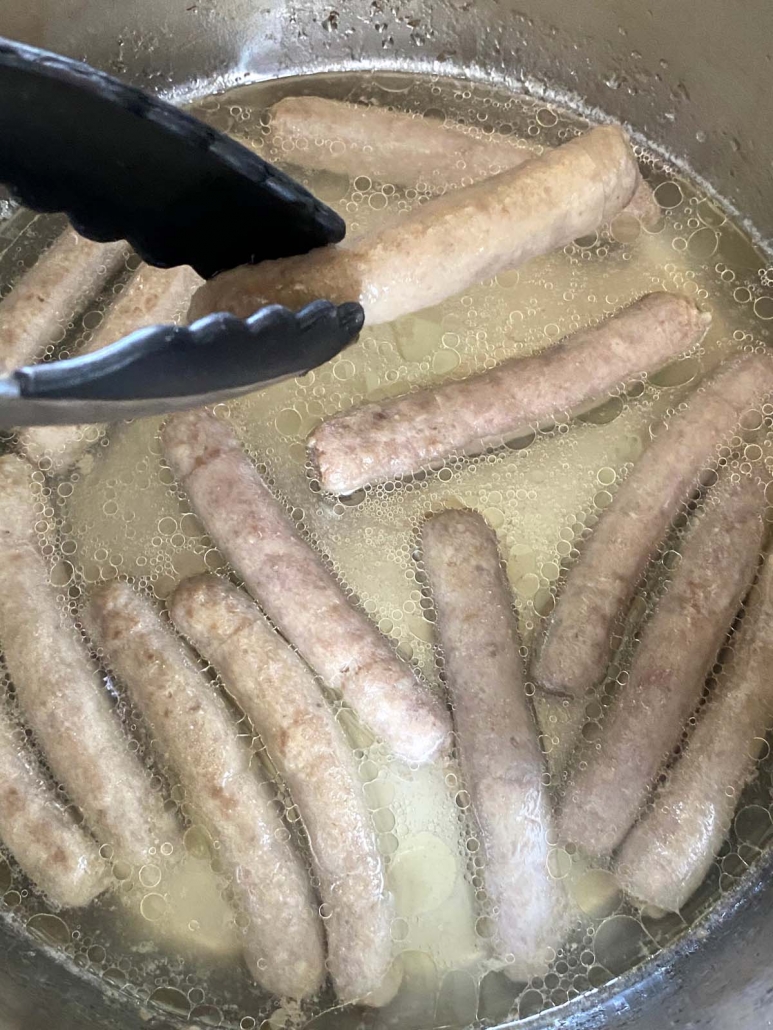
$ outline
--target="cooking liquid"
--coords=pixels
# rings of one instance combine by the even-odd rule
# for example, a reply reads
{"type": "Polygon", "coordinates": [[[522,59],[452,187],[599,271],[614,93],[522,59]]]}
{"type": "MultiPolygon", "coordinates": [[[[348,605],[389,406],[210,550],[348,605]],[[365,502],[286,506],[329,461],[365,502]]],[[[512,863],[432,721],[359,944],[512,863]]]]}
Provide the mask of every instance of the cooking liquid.
{"type": "MultiPolygon", "coordinates": [[[[625,214],[604,230],[412,317],[363,331],[357,343],[322,369],[221,407],[283,500],[299,528],[323,553],[372,619],[438,691],[431,606],[415,556],[417,527],[427,513],[451,506],[476,508],[496,530],[518,611],[524,648],[553,607],[559,576],[643,449],[652,425],[669,416],[702,373],[733,352],[768,344],[773,326],[773,271],[715,201],[652,154],[642,152],[642,168],[664,212],[661,222],[647,230],[625,214]],[[442,470],[367,489],[343,500],[324,496],[307,465],[304,440],[321,419],[355,404],[482,371],[509,357],[533,353],[649,291],[664,289],[683,291],[714,316],[701,351],[611,397],[577,420],[544,429],[481,457],[451,459],[442,470]]],[[[593,867],[571,846],[552,840],[551,873],[566,879],[579,911],[575,929],[545,976],[523,985],[509,982],[489,954],[492,920],[484,889],[484,862],[454,760],[419,769],[395,761],[343,708],[339,717],[358,752],[363,789],[373,815],[397,911],[391,932],[403,986],[391,1004],[367,1014],[364,1025],[405,1030],[525,1017],[601,985],[665,946],[738,882],[771,834],[770,774],[766,763],[738,806],[735,828],[705,883],[679,916],[639,909],[625,898],[609,871],[593,867]]],[[[267,997],[250,981],[239,955],[215,842],[194,824],[185,833],[187,857],[162,854],[138,872],[113,862],[116,887],[85,911],[52,914],[11,860],[0,867],[4,912],[77,966],[142,1001],[150,1014],[159,1007],[191,1024],[251,1027],[357,1026],[364,1010],[341,1013],[331,992],[301,1007],[267,997]]],[[[68,475],[50,480],[44,460],[38,472],[40,531],[63,608],[76,612],[94,583],[130,575],[161,600],[188,574],[226,567],[160,458],[157,419],[118,426],[68,475]]],[[[195,113],[285,168],[346,217],[351,238],[439,192],[430,184],[400,185],[303,170],[303,151],[269,137],[266,108],[285,95],[304,92],[447,118],[481,134],[495,131],[545,146],[556,146],[590,123],[576,113],[487,85],[402,73],[340,73],[239,88],[195,104],[195,113]]],[[[534,697],[550,784],[559,797],[567,754],[579,739],[592,748],[606,695],[584,704],[534,697]]],[[[0,228],[2,280],[14,280],[53,234],[57,222],[20,213],[0,228]]],[[[76,326],[64,327],[58,356],[77,352],[126,276],[121,276],[76,326]]],[[[108,680],[137,751],[151,759],[140,716],[108,680]]],[[[186,818],[187,800],[167,770],[155,769],[153,783],[186,818]]],[[[255,763],[270,795],[289,808],[284,789],[271,783],[271,767],[255,737],[255,763]]],[[[731,461],[754,461],[773,471],[773,449],[761,438],[731,461]]],[[[607,676],[611,685],[626,659],[626,648],[607,676]]],[[[255,736],[244,718],[237,732],[255,736]]]]}

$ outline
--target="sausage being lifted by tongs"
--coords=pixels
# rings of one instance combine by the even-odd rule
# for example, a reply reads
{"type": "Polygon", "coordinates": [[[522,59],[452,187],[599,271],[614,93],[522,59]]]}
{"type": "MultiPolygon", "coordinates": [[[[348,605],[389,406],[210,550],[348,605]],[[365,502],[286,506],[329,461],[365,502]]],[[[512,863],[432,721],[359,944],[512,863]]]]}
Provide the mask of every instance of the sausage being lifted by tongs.
{"type": "Polygon", "coordinates": [[[93,353],[43,366],[14,368],[40,356],[63,320],[80,311],[126,254],[126,240],[147,263],[165,270],[188,264],[203,277],[240,264],[296,254],[343,239],[346,223],[293,180],[233,140],[166,103],[77,62],[6,40],[0,42],[0,180],[26,205],[37,210],[66,212],[74,227],[88,239],[78,242],[69,230],[0,306],[0,323],[13,322],[12,353],[1,361],[8,373],[0,378],[0,426],[95,423],[193,407],[242,393],[286,376],[300,374],[334,356],[355,337],[363,321],[358,304],[332,305],[319,295],[305,312],[251,310],[247,321],[219,315],[196,326],[151,325],[93,353]],[[50,306],[43,295],[51,285],[57,276],[50,306]],[[68,267],[68,254],[77,259],[77,276],[68,267]]]}
{"type": "Polygon", "coordinates": [[[515,169],[433,199],[399,219],[344,246],[321,248],[309,254],[240,268],[220,274],[195,293],[189,316],[196,319],[210,312],[226,310],[243,317],[264,303],[280,303],[295,309],[322,295],[334,301],[359,301],[370,324],[386,322],[436,304],[474,284],[562,247],[613,218],[631,200],[639,180],[638,166],[626,134],[619,127],[607,126],[595,129],[515,169]]]}

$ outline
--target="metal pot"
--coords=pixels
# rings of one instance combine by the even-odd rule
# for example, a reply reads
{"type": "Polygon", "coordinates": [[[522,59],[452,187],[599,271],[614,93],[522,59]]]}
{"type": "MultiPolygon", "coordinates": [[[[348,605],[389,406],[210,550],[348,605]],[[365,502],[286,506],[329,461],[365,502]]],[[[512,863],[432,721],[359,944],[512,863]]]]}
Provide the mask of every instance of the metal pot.
{"type": "MultiPolygon", "coordinates": [[[[538,93],[559,92],[621,120],[690,169],[737,211],[762,246],[773,238],[773,148],[768,87],[773,59],[773,7],[765,0],[748,0],[740,6],[713,0],[618,0],[615,4],[589,0],[435,0],[349,0],[336,9],[333,0],[130,0],[108,5],[90,0],[6,0],[0,19],[0,34],[85,60],[139,86],[175,96],[197,95],[239,82],[304,72],[371,67],[416,69],[504,82],[538,93]]],[[[756,1030],[773,1026],[772,855],[758,864],[714,912],[688,935],[644,966],[594,992],[522,1024],[535,1028],[662,1030],[669,1028],[756,1030]]],[[[50,954],[0,925],[0,1030],[101,1030],[174,1025],[58,964],[50,954]]]]}

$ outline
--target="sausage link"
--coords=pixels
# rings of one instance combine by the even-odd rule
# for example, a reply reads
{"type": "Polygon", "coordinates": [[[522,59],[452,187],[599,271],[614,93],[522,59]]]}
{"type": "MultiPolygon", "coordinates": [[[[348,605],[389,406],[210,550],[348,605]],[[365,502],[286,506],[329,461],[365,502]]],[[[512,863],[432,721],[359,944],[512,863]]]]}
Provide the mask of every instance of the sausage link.
{"type": "Polygon", "coordinates": [[[71,800],[81,809],[85,822],[101,843],[110,843],[121,858],[139,867],[149,860],[150,852],[166,841],[183,848],[176,822],[164,809],[162,798],[150,788],[150,775],[134,755],[116,717],[98,669],[90,662],[87,650],[73,626],[61,612],[43,560],[35,544],[35,516],[30,467],[14,454],[0,458],[0,640],[24,721],[30,726],[57,780],[63,784],[71,800]]]}
{"type": "Polygon", "coordinates": [[[595,129],[515,169],[434,199],[402,218],[346,246],[328,246],[303,255],[242,267],[220,274],[194,294],[189,317],[194,318],[223,309],[245,318],[266,302],[280,303],[296,309],[321,296],[335,302],[359,301],[365,309],[366,320],[372,324],[386,322],[436,304],[476,283],[561,247],[612,218],[631,200],[638,182],[638,167],[626,134],[616,126],[595,129]]]}
{"type": "Polygon", "coordinates": [[[511,597],[503,575],[495,536],[480,515],[471,511],[449,510],[429,519],[422,531],[423,558],[436,606],[438,635],[453,709],[462,773],[482,835],[486,859],[485,884],[498,910],[497,922],[501,951],[509,956],[508,974],[519,981],[545,971],[547,950],[558,946],[568,927],[568,903],[560,881],[551,877],[548,867],[548,836],[553,819],[542,779],[545,770],[534,716],[527,698],[511,597]]]}
{"type": "Polygon", "coordinates": [[[69,908],[87,905],[106,888],[108,880],[106,867],[99,855],[97,845],[75,821],[59,800],[54,789],[47,781],[24,737],[24,732],[3,703],[0,709],[0,838],[26,874],[55,906],[69,908]]]}
{"type": "Polygon", "coordinates": [[[683,296],[660,292],[645,296],[600,324],[573,334],[561,342],[533,356],[508,360],[491,370],[462,381],[455,381],[383,402],[370,403],[330,418],[315,429],[307,443],[323,487],[336,494],[347,494],[372,481],[411,473],[432,462],[459,451],[480,452],[560,413],[571,412],[603,396],[637,372],[652,372],[696,345],[705,332],[711,318],[683,296]]]}
{"type": "MultiPolygon", "coordinates": [[[[437,187],[458,186],[517,167],[539,155],[544,148],[533,148],[498,133],[472,134],[459,125],[450,127],[435,119],[359,104],[354,104],[313,96],[285,97],[271,108],[271,140],[275,149],[274,157],[306,167],[348,176],[366,175],[383,183],[411,186],[423,181],[437,187]],[[284,142],[302,143],[302,149],[286,152],[284,142]]],[[[626,210],[648,226],[660,218],[660,209],[647,183],[640,179],[636,194],[626,210]]]]}
{"type": "Polygon", "coordinates": [[[125,241],[104,244],[90,241],[68,228],[22,277],[0,304],[0,374],[40,359],[48,346],[63,338],[66,325],[80,313],[99,292],[108,279],[124,265],[131,252],[125,241]]]}
{"type": "MultiPolygon", "coordinates": [[[[185,311],[193,291],[202,280],[193,270],[186,266],[164,269],[143,265],[134,275],[115,302],[111,305],[98,329],[81,353],[86,354],[97,351],[136,330],[158,324],[173,322],[185,311]]],[[[68,469],[104,431],[104,426],[75,425],[32,426],[20,432],[19,441],[21,452],[34,463],[45,457],[51,461],[50,471],[58,473],[68,469]]]]}
{"type": "Polygon", "coordinates": [[[717,464],[719,448],[730,440],[745,416],[773,392],[773,360],[767,354],[746,355],[721,366],[691,396],[686,410],[675,416],[644,453],[601,518],[576,566],[571,569],[537,650],[531,676],[545,690],[581,697],[603,678],[611,654],[614,632],[624,618],[647,563],[663,540],[680,504],[687,500],[703,469],[717,464]]]}
{"type": "Polygon", "coordinates": [[[686,903],[703,880],[732,824],[733,816],[743,790],[753,774],[773,717],[773,559],[767,557],[738,635],[733,638],[733,655],[718,681],[707,707],[699,713],[697,725],[663,788],[656,795],[653,806],[629,834],[619,854],[615,870],[622,885],[639,900],[676,912],[686,903]]]}
{"type": "Polygon", "coordinates": [[[763,536],[761,487],[749,476],[736,485],[723,477],[706,499],[704,512],[693,517],[672,581],[645,626],[630,669],[628,680],[612,702],[593,753],[584,761],[577,762],[568,779],[560,821],[561,835],[593,855],[609,855],[621,842],[636,819],[663,764],[673,752],[692,712],[698,704],[707,676],[755,573],[763,536]]]}
{"type": "Polygon", "coordinates": [[[169,610],[177,627],[222,676],[226,688],[253,723],[297,805],[308,834],[322,900],[329,912],[325,924],[328,942],[328,964],[341,1002],[360,1000],[381,986],[392,962],[391,924],[394,914],[392,900],[385,886],[384,871],[353,755],[310,670],[270,626],[250,597],[213,575],[186,579],[174,593],[169,610]]]}
{"type": "Polygon", "coordinates": [[[330,687],[338,690],[369,727],[407,761],[430,761],[446,746],[451,726],[441,703],[398,655],[365,615],[355,608],[312,548],[297,535],[294,526],[258,474],[231,429],[208,412],[194,411],[172,416],[161,433],[165,456],[210,536],[283,635],[330,687]]]}
{"type": "Polygon", "coordinates": [[[459,127],[448,127],[438,120],[372,106],[342,102],[314,96],[284,97],[270,108],[271,143],[275,146],[274,157],[310,168],[352,177],[366,175],[381,182],[410,187],[422,181],[438,187],[458,186],[515,168],[537,156],[540,151],[497,133],[484,136],[468,134],[459,127]],[[301,143],[303,148],[288,151],[281,145],[286,142],[301,143]],[[331,142],[344,145],[331,147],[331,142]]]}
{"type": "Polygon", "coordinates": [[[214,838],[220,842],[220,854],[232,877],[238,906],[249,919],[244,938],[245,956],[254,978],[274,994],[298,999],[315,992],[325,975],[322,927],[305,869],[290,843],[282,839],[285,827],[263,794],[251,762],[251,750],[239,739],[237,726],[220,696],[193,663],[182,642],[165,626],[149,601],[123,582],[115,582],[93,595],[91,613],[112,669],[127,687],[147,721],[159,750],[177,772],[190,804],[214,838]]]}

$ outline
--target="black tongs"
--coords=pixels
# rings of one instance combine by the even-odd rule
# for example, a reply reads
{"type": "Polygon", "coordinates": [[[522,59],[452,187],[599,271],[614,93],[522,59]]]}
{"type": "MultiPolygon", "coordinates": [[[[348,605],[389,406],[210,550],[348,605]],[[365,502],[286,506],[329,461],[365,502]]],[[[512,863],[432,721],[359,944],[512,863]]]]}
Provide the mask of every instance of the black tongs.
{"type": "MultiPolygon", "coordinates": [[[[126,239],[145,262],[162,268],[189,263],[204,279],[238,265],[298,254],[344,238],[345,222],[298,183],[235,141],[167,103],[79,62],[0,38],[0,180],[18,201],[39,212],[64,212],[78,233],[101,242],[126,239]]],[[[245,321],[221,312],[186,327],[160,326],[138,331],[93,354],[17,370],[0,379],[0,426],[96,421],[132,417],[210,403],[310,369],[333,357],[357,335],[365,318],[358,303],[337,306],[321,299],[297,314],[277,306],[267,307],[245,321]]]]}

